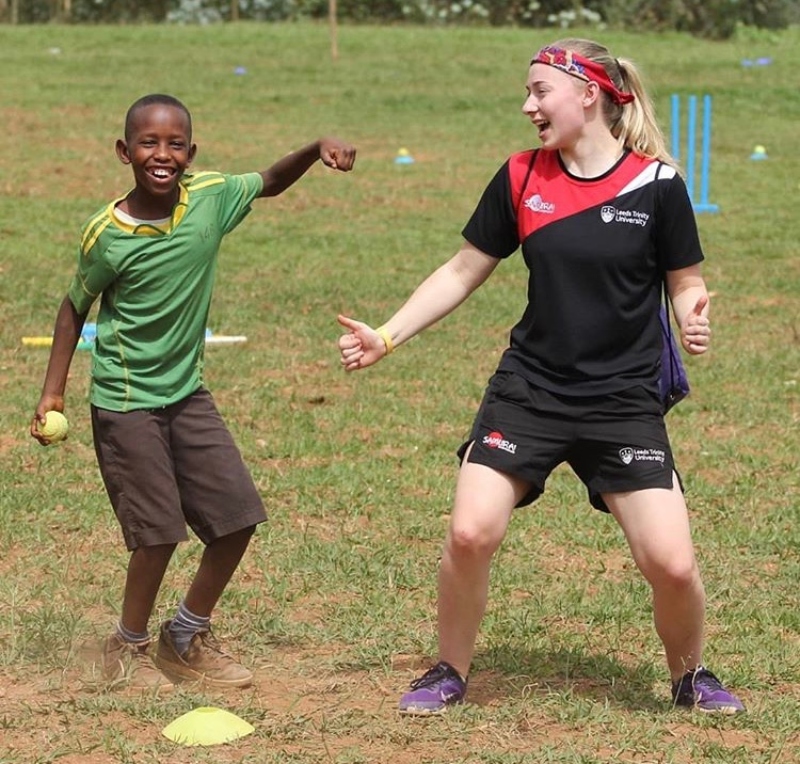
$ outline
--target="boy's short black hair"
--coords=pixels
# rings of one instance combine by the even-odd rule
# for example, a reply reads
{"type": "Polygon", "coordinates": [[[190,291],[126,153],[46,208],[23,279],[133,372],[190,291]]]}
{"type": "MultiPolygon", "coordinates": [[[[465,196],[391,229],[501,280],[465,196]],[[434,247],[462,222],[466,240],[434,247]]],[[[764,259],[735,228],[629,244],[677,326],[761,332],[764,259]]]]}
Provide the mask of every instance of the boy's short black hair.
{"type": "Polygon", "coordinates": [[[129,141],[132,131],[132,124],[137,111],[145,107],[153,105],[164,105],[174,107],[184,112],[188,121],[189,131],[189,138],[191,141],[192,131],[192,120],[191,115],[187,107],[178,99],[173,96],[165,94],[150,94],[140,98],[131,105],[127,112],[125,120],[125,140],[129,141]]]}

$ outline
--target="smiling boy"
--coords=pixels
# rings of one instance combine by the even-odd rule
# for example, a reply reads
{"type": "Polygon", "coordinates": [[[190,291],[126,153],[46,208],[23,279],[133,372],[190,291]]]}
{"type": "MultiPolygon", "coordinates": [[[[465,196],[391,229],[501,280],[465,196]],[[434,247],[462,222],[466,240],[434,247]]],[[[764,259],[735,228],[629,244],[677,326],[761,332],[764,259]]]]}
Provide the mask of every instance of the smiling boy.
{"type": "Polygon", "coordinates": [[[69,368],[87,313],[100,296],[90,395],[93,435],[99,467],[130,555],[120,619],[103,648],[103,670],[109,682],[147,689],[168,690],[174,681],[200,681],[212,687],[240,687],[252,683],[252,672],[223,650],[211,632],[211,613],[241,560],[257,525],[267,519],[263,502],[236,446],[203,381],[205,333],[221,239],[244,219],[254,198],[280,195],[320,160],[331,168],[349,172],[355,160],[355,148],[335,138],[323,138],[287,155],[264,171],[232,176],[217,172],[186,173],[196,155],[190,111],[172,95],[152,94],[135,101],[126,114],[124,138],[115,142],[118,159],[132,169],[135,185],[129,193],[100,209],[83,227],[78,268],[58,312],[48,368],[30,432],[43,446],[51,442],[38,430],[48,410],[62,411],[69,368]],[[187,524],[205,546],[199,567],[173,618],[161,625],[157,649],[153,650],[148,625],[162,580],[177,544],[187,539],[187,524]]]}

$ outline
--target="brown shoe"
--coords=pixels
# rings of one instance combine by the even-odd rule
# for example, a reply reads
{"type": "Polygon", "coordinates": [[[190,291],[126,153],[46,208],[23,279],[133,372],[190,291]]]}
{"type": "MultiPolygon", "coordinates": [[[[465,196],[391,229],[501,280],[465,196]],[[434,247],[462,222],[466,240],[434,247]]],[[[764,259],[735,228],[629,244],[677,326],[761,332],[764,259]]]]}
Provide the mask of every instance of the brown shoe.
{"type": "Polygon", "coordinates": [[[216,639],[209,630],[201,630],[194,635],[184,655],[179,655],[173,644],[169,630],[170,621],[166,621],[161,626],[159,642],[154,659],[155,665],[173,680],[201,682],[208,687],[245,687],[252,683],[253,675],[251,671],[234,660],[235,659],[221,649],[216,639]]]}
{"type": "Polygon", "coordinates": [[[125,687],[161,691],[167,691],[172,689],[173,685],[156,667],[149,653],[150,643],[135,645],[124,641],[118,634],[114,633],[107,638],[102,648],[102,668],[104,677],[116,687],[125,687]]]}

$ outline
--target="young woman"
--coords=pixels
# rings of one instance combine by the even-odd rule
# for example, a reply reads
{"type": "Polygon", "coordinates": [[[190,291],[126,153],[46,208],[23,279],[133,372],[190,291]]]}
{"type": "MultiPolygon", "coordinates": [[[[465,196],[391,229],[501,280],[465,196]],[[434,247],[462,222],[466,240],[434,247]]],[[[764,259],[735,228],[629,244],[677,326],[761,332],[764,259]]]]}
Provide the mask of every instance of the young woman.
{"type": "Polygon", "coordinates": [[[349,331],[339,339],[342,364],[348,372],[368,367],[455,309],[519,246],[529,268],[528,302],[486,391],[471,433],[459,451],[461,462],[454,507],[440,565],[438,607],[439,663],[414,682],[400,701],[401,713],[435,713],[464,700],[477,632],[486,606],[490,563],[504,536],[514,508],[531,503],[543,492],[547,477],[559,463],[567,462],[586,487],[593,507],[611,513],[623,530],[636,563],[652,588],[655,625],[666,651],[674,704],[725,713],[742,712],[743,706],[702,663],[705,596],[691,540],[687,510],[665,427],[658,383],[662,337],[658,315],[662,283],[666,283],[685,352],[701,355],[709,344],[709,297],[699,268],[703,255],[687,190],[667,153],[648,97],[632,62],[614,58],[605,47],[587,40],[565,39],[539,50],[530,63],[523,111],[537,130],[542,148],[510,156],[490,182],[465,229],[463,247],[418,287],[406,303],[378,330],[342,315],[338,320],[349,331]]]}

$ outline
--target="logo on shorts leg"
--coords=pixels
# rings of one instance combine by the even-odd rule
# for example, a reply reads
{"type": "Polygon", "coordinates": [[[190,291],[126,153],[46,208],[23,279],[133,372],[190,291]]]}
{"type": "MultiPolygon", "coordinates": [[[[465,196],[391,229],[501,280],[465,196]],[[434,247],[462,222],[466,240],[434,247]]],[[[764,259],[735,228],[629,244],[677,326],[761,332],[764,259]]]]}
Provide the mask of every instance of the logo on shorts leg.
{"type": "Polygon", "coordinates": [[[644,448],[624,447],[619,450],[619,454],[621,461],[626,465],[630,465],[633,461],[640,462],[656,462],[663,466],[666,462],[666,454],[664,450],[652,448],[644,448]]]}
{"type": "Polygon", "coordinates": [[[483,444],[490,448],[503,450],[511,454],[515,454],[516,452],[517,444],[509,442],[500,432],[494,431],[486,435],[482,440],[483,444]]]}

